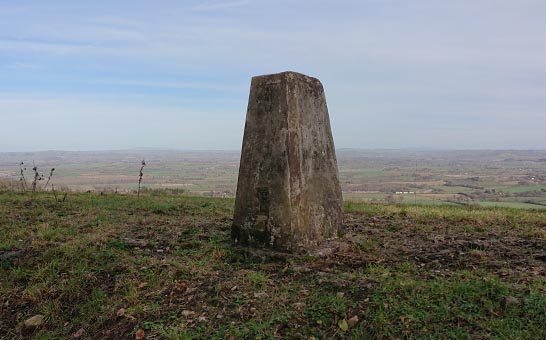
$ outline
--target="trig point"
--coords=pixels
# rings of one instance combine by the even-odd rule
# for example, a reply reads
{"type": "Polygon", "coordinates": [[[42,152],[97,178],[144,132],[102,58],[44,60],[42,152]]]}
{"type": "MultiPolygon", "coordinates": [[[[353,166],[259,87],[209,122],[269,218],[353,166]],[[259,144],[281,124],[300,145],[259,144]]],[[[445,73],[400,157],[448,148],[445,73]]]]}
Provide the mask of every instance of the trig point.
{"type": "Polygon", "coordinates": [[[232,237],[236,242],[246,245],[264,245],[283,250],[297,251],[326,239],[336,238],[343,230],[342,194],[340,186],[335,152],[323,86],[318,79],[294,72],[285,72],[276,74],[252,77],[241,156],[232,233],[232,237]]]}

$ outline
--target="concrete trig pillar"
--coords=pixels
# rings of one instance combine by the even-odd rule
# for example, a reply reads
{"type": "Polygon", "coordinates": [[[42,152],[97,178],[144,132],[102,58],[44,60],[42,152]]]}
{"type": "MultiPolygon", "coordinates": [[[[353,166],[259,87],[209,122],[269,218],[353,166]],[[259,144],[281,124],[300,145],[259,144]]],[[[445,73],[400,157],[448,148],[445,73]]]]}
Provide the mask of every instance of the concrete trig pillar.
{"type": "Polygon", "coordinates": [[[296,251],[326,239],[336,238],[343,230],[342,196],[334,146],[323,87],[318,79],[292,72],[252,77],[242,149],[232,231],[233,240],[242,244],[264,245],[279,249],[296,251]]]}

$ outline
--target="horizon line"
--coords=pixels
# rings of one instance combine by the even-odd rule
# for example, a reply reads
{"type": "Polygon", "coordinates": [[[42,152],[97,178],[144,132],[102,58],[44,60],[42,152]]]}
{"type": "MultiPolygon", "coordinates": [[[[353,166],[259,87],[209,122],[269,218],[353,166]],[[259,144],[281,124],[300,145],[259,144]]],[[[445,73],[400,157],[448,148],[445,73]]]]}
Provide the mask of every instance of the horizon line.
{"type": "MultiPolygon", "coordinates": [[[[0,154],[33,153],[63,152],[70,153],[70,152],[77,153],[106,152],[152,152],[156,151],[163,152],[167,151],[174,152],[228,152],[230,153],[235,152],[240,153],[241,149],[195,149],[173,148],[137,147],[135,148],[125,148],[101,149],[79,150],[57,149],[28,150],[12,151],[0,151],[0,154]]],[[[430,152],[441,151],[495,151],[546,151],[546,147],[542,148],[442,148],[420,147],[390,148],[373,148],[351,147],[334,148],[337,152],[349,151],[426,151],[430,152]]]]}

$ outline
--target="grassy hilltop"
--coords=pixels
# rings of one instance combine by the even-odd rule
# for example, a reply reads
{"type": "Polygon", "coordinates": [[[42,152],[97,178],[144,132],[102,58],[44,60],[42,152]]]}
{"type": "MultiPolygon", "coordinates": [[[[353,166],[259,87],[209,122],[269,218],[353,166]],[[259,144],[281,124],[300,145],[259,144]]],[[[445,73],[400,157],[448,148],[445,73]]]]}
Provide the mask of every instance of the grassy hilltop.
{"type": "Polygon", "coordinates": [[[346,202],[346,239],[328,245],[324,251],[306,257],[233,247],[229,241],[233,200],[145,194],[141,199],[131,195],[69,193],[65,202],[56,202],[50,193],[25,194],[3,191],[0,195],[0,338],[63,339],[135,338],[143,335],[147,339],[367,339],[445,339],[546,339],[546,211],[499,208],[373,204],[346,202]],[[44,315],[42,323],[34,327],[25,326],[24,321],[36,315],[44,315]]]}

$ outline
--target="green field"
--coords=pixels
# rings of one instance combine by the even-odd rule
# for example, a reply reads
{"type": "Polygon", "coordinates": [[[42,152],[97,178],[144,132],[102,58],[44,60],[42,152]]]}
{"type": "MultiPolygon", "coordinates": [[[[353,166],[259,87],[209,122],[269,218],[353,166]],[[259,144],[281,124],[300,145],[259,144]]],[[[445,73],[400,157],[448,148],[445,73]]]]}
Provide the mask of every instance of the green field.
{"type": "Polygon", "coordinates": [[[146,192],[140,198],[130,195],[69,192],[65,201],[56,201],[50,192],[40,192],[35,195],[0,190],[0,339],[134,339],[137,332],[149,339],[546,339],[546,211],[468,206],[377,204],[345,201],[347,235],[342,239],[324,244],[321,253],[310,251],[309,255],[296,255],[232,246],[230,238],[233,199],[193,197],[146,192]],[[44,321],[36,327],[25,326],[24,321],[41,314],[44,321]]]}
{"type": "Polygon", "coordinates": [[[509,187],[502,190],[505,192],[512,193],[532,192],[533,191],[541,191],[546,190],[546,185],[524,185],[522,186],[509,187]]]}
{"type": "Polygon", "coordinates": [[[491,201],[483,201],[478,203],[478,205],[486,207],[504,207],[513,208],[534,209],[546,209],[546,206],[539,205],[535,204],[531,204],[522,202],[511,202],[491,201]]]}
{"type": "MultiPolygon", "coordinates": [[[[452,151],[366,150],[347,150],[337,151],[340,179],[344,196],[351,199],[377,203],[437,204],[498,205],[522,208],[538,208],[546,199],[546,151],[504,151],[500,150],[452,151]],[[404,194],[408,192],[416,192],[416,196],[404,194]]],[[[16,182],[20,179],[19,162],[24,161],[27,169],[25,175],[28,184],[34,176],[31,170],[32,165],[37,165],[41,173],[47,174],[52,166],[56,169],[52,183],[58,188],[67,188],[75,191],[114,192],[134,192],[138,186],[138,175],[141,160],[145,158],[147,165],[144,170],[143,186],[148,189],[175,189],[196,196],[219,197],[235,197],[240,155],[235,151],[212,151],[122,150],[97,152],[63,152],[59,151],[24,153],[0,153],[0,182],[8,180],[16,182]]]]}

